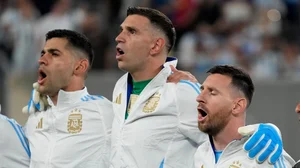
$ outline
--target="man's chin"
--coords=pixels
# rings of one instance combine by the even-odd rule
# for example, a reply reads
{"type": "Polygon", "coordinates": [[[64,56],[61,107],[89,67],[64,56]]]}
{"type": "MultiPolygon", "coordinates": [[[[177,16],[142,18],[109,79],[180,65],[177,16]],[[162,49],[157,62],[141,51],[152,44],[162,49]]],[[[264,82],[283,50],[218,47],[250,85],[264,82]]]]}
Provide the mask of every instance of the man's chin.
{"type": "Polygon", "coordinates": [[[202,124],[198,123],[198,129],[202,132],[207,133],[207,127],[202,124]]]}
{"type": "Polygon", "coordinates": [[[46,89],[48,88],[44,86],[40,86],[39,90],[38,90],[41,95],[50,95],[51,93],[52,92],[48,90],[50,89],[46,89]]]}

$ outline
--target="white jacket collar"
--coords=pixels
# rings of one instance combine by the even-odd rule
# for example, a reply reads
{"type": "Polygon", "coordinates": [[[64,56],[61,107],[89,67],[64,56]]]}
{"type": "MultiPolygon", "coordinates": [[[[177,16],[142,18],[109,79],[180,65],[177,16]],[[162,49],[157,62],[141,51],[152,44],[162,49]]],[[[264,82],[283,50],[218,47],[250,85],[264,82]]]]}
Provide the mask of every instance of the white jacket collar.
{"type": "Polygon", "coordinates": [[[163,66],[166,67],[170,67],[168,66],[173,65],[175,68],[177,66],[177,62],[178,62],[177,58],[173,57],[167,57],[166,61],[163,66]]]}
{"type": "MultiPolygon", "coordinates": [[[[85,87],[81,90],[74,91],[70,92],[67,92],[63,90],[60,90],[58,93],[57,105],[56,106],[63,106],[80,102],[80,101],[84,101],[84,98],[89,95],[89,94],[86,87],[85,87]]],[[[47,99],[50,106],[55,106],[51,99],[48,95],[48,99],[47,99]]]]}
{"type": "Polygon", "coordinates": [[[163,66],[163,69],[159,72],[160,73],[156,75],[152,81],[153,81],[154,85],[160,85],[165,84],[167,79],[170,74],[171,76],[172,71],[170,67],[170,65],[173,65],[176,69],[177,62],[178,62],[177,58],[173,57],[167,57],[167,59],[163,66]]]}

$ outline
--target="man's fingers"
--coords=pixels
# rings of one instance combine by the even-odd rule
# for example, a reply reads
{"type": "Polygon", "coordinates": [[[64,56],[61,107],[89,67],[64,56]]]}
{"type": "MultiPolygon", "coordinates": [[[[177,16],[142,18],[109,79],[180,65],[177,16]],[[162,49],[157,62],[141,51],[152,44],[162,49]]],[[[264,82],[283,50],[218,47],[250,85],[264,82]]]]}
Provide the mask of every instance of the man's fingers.
{"type": "Polygon", "coordinates": [[[42,96],[41,99],[41,101],[43,101],[46,108],[48,105],[49,105],[47,99],[47,97],[46,96],[42,96]]]}
{"type": "Polygon", "coordinates": [[[196,76],[193,76],[190,72],[189,77],[190,79],[189,80],[194,83],[198,83],[198,80],[194,77],[196,76]]]}
{"type": "Polygon", "coordinates": [[[40,94],[35,88],[32,92],[32,99],[35,105],[36,104],[40,101],[40,94]]]}
{"type": "Polygon", "coordinates": [[[26,114],[30,113],[29,112],[28,109],[28,105],[26,105],[26,106],[22,108],[22,112],[26,114]]]}
{"type": "Polygon", "coordinates": [[[249,151],[263,138],[263,134],[261,132],[257,132],[251,136],[246,142],[244,145],[244,150],[249,151]]]}
{"type": "Polygon", "coordinates": [[[34,83],[33,84],[33,88],[37,90],[39,90],[39,86],[41,86],[36,82],[34,83]]]}
{"type": "Polygon", "coordinates": [[[170,67],[172,71],[173,72],[177,72],[178,70],[172,65],[170,65],[170,67]]]}
{"type": "Polygon", "coordinates": [[[176,78],[176,75],[172,74],[167,78],[167,82],[176,83],[178,83],[180,81],[180,77],[177,76],[176,78]]]}
{"type": "Polygon", "coordinates": [[[264,138],[261,138],[257,144],[252,148],[249,150],[248,156],[253,159],[254,158],[256,157],[259,152],[263,149],[264,149],[264,148],[268,142],[267,138],[266,137],[262,137],[264,138]]]}
{"type": "Polygon", "coordinates": [[[269,139],[264,149],[262,150],[257,158],[258,163],[260,163],[264,162],[273,151],[274,151],[275,147],[274,142],[273,144],[271,139],[269,139]]]}
{"type": "Polygon", "coordinates": [[[282,151],[283,149],[278,146],[280,145],[277,144],[274,151],[270,154],[268,161],[269,163],[273,164],[277,163],[276,162],[280,157],[282,153],[282,151]]]}
{"type": "Polygon", "coordinates": [[[45,110],[45,106],[43,101],[40,101],[39,104],[40,105],[38,110],[40,111],[44,111],[45,110]]]}

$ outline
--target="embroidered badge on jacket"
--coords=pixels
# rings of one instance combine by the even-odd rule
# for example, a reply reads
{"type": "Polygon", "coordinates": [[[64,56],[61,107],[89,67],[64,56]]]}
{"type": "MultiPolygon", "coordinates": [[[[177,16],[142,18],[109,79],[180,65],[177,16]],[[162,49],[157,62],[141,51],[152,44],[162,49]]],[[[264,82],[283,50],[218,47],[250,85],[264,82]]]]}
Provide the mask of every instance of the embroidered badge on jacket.
{"type": "Polygon", "coordinates": [[[73,110],[72,110],[68,118],[68,132],[72,134],[75,134],[81,132],[82,128],[82,115],[80,110],[79,109],[75,109],[73,110]]]}
{"type": "Polygon", "coordinates": [[[229,167],[230,168],[241,168],[242,164],[238,161],[234,161],[229,167]]]}
{"type": "Polygon", "coordinates": [[[161,94],[157,93],[155,93],[152,97],[151,96],[145,105],[143,109],[143,112],[147,113],[151,113],[151,112],[155,111],[155,110],[158,105],[158,103],[160,99],[161,94]]]}

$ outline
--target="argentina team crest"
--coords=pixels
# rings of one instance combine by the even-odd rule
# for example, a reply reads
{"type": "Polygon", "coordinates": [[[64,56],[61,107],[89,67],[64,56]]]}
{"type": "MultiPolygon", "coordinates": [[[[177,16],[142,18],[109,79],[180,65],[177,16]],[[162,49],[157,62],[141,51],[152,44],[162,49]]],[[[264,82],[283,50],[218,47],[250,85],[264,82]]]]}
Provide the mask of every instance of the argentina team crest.
{"type": "Polygon", "coordinates": [[[68,132],[72,134],[76,134],[81,132],[82,128],[82,115],[80,110],[78,109],[74,109],[74,111],[73,109],[69,115],[68,120],[68,132]]]}
{"type": "Polygon", "coordinates": [[[157,93],[156,93],[151,97],[150,97],[148,101],[146,103],[143,109],[143,112],[147,113],[151,113],[151,112],[155,111],[156,107],[157,108],[160,98],[161,94],[157,93]]]}
{"type": "Polygon", "coordinates": [[[229,167],[230,168],[241,168],[242,164],[238,161],[234,161],[229,167]]]}

